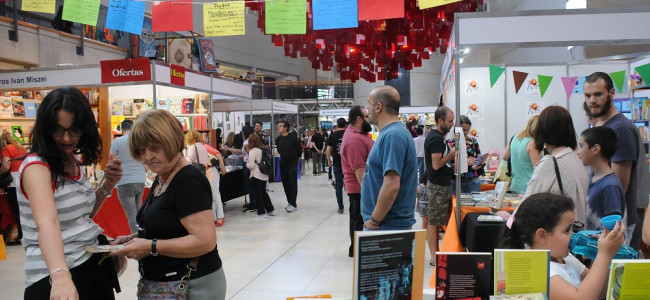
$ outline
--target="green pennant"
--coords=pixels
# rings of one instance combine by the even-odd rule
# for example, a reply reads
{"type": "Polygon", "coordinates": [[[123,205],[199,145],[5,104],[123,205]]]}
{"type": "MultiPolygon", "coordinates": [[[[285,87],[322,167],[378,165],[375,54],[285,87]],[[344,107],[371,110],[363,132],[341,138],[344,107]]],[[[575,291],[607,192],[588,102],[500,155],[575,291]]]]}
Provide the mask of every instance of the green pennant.
{"type": "Polygon", "coordinates": [[[650,85],[650,64],[646,64],[636,67],[635,69],[639,74],[642,78],[646,86],[650,85]]]}
{"type": "Polygon", "coordinates": [[[613,81],[618,91],[618,93],[622,93],[624,87],[625,75],[626,71],[622,69],[622,71],[613,72],[609,74],[613,81]]]}
{"type": "Polygon", "coordinates": [[[490,79],[491,87],[493,87],[493,86],[503,73],[505,69],[505,68],[500,67],[495,65],[491,65],[490,63],[489,67],[490,79]]]}
{"type": "Polygon", "coordinates": [[[541,97],[543,97],[551,82],[553,78],[553,76],[538,75],[538,81],[539,81],[541,97]]]}

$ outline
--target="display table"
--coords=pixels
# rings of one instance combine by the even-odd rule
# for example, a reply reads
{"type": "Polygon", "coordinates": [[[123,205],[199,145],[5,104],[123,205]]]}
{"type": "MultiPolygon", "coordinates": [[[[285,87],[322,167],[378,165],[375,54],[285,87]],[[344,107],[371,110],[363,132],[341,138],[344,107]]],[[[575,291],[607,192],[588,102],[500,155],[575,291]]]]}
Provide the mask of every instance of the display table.
{"type": "Polygon", "coordinates": [[[498,247],[499,237],[505,226],[505,222],[480,222],[477,220],[480,215],[490,215],[490,212],[474,212],[472,213],[468,213],[461,226],[460,240],[469,252],[492,252],[498,247]]]}
{"type": "Polygon", "coordinates": [[[237,169],[226,173],[225,175],[221,175],[219,186],[219,190],[221,195],[221,199],[224,203],[230,200],[247,195],[247,190],[246,188],[244,170],[242,169],[237,169]]]}
{"type": "MultiPolygon", "coordinates": [[[[274,182],[281,182],[282,180],[280,170],[280,157],[278,156],[274,157],[275,175],[274,182]]],[[[297,178],[300,179],[301,177],[301,171],[303,162],[302,158],[298,163],[297,172],[297,178]]]]}

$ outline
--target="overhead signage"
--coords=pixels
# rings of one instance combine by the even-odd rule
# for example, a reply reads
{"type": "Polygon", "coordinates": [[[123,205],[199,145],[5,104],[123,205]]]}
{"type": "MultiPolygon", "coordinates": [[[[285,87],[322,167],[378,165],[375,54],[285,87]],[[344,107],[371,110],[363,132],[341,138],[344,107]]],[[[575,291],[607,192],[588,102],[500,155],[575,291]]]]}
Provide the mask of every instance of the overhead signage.
{"type": "Polygon", "coordinates": [[[175,85],[184,86],[185,86],[185,80],[186,70],[184,67],[177,65],[171,64],[170,67],[170,83],[175,85]]]}
{"type": "Polygon", "coordinates": [[[151,81],[151,67],[148,58],[138,58],[136,59],[110,60],[100,62],[101,66],[101,82],[104,83],[129,82],[138,81],[151,81]]]}

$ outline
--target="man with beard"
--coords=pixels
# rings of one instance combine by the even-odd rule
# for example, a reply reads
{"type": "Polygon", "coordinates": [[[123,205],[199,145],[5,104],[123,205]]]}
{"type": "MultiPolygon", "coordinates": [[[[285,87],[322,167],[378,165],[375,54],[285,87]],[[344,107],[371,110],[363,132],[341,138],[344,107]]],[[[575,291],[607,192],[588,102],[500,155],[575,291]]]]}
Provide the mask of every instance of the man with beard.
{"type": "Polygon", "coordinates": [[[349,248],[349,257],[353,257],[354,231],[363,231],[363,220],[361,214],[360,200],[361,198],[361,186],[368,156],[375,142],[367,135],[372,129],[368,119],[368,113],[366,109],[358,105],[350,108],[348,119],[350,124],[344,132],[340,148],[341,167],[343,174],[343,182],[349,198],[349,231],[351,244],[349,248]]]}
{"type": "Polygon", "coordinates": [[[375,145],[369,154],[361,188],[361,213],[364,220],[364,230],[410,230],[415,221],[414,215],[416,198],[417,174],[417,157],[413,140],[411,135],[399,118],[399,107],[400,99],[398,91],[392,86],[381,86],[373,89],[369,96],[367,109],[370,124],[376,125],[379,132],[375,145]]]}
{"type": "MultiPolygon", "coordinates": [[[[589,107],[591,115],[597,120],[596,126],[606,126],[611,128],[615,131],[618,141],[617,150],[611,160],[611,167],[621,181],[626,198],[627,219],[626,223],[627,227],[626,244],[630,244],[633,248],[638,249],[640,244],[641,228],[635,230],[636,223],[643,220],[643,208],[647,206],[648,196],[647,189],[644,195],[639,195],[643,199],[637,199],[637,183],[640,177],[645,178],[645,174],[637,175],[637,165],[640,161],[639,157],[642,153],[640,149],[640,139],[637,127],[611,104],[615,93],[612,80],[608,74],[601,72],[594,72],[585,80],[584,87],[585,102],[589,107]],[[636,238],[631,242],[633,231],[636,238]],[[639,206],[637,200],[642,200],[639,206]],[[637,212],[637,207],[642,208],[637,212]]],[[[647,167],[644,167],[642,171],[647,173],[647,167]]]]}
{"type": "Polygon", "coordinates": [[[438,234],[440,226],[445,226],[448,222],[451,203],[451,177],[453,173],[450,163],[455,160],[456,152],[455,148],[450,149],[445,142],[445,137],[454,126],[454,114],[448,107],[439,106],[434,115],[436,122],[435,128],[430,131],[425,140],[425,161],[427,172],[427,196],[429,200],[428,209],[427,239],[432,259],[429,265],[435,266],[435,261],[436,253],[438,249],[438,234]]]}

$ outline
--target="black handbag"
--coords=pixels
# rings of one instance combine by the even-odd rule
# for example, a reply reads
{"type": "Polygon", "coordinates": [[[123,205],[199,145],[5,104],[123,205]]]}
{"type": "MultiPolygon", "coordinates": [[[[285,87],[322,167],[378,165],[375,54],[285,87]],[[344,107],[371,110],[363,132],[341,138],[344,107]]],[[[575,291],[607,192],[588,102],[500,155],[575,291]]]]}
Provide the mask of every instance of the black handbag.
{"type": "Polygon", "coordinates": [[[205,177],[206,174],[206,165],[200,163],[199,160],[199,156],[197,146],[195,143],[196,160],[197,162],[191,164],[198,169],[205,177]]]}
{"type": "Polygon", "coordinates": [[[8,171],[0,175],[0,188],[7,188],[13,181],[13,177],[10,171],[8,171]]]}

